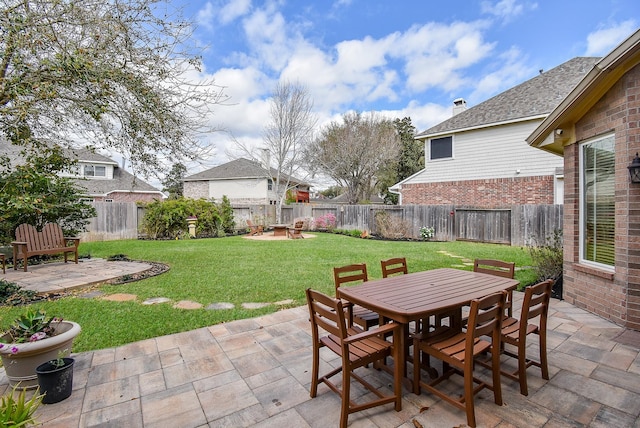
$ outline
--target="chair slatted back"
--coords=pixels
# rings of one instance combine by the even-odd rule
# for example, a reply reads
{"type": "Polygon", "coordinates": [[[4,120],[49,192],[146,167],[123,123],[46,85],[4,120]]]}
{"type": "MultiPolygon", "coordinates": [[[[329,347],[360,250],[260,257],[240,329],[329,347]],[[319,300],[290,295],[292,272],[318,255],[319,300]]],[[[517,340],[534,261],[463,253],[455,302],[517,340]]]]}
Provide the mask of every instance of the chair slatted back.
{"type": "Polygon", "coordinates": [[[470,352],[472,352],[473,342],[477,337],[484,336],[491,336],[498,339],[498,344],[500,335],[502,316],[507,292],[505,291],[499,293],[495,293],[480,299],[474,299],[471,303],[467,329],[467,346],[471,346],[470,352]]]}
{"type": "Polygon", "coordinates": [[[306,294],[312,328],[313,338],[317,341],[319,333],[317,328],[321,328],[329,333],[344,339],[347,335],[347,330],[344,317],[338,314],[344,314],[343,306],[340,300],[332,298],[321,293],[307,288],[306,294]]]}
{"type": "Polygon", "coordinates": [[[540,323],[546,323],[547,318],[553,280],[549,279],[539,283],[525,288],[525,293],[521,315],[521,325],[526,325],[527,321],[540,316],[540,323]]]}
{"type": "Polygon", "coordinates": [[[47,249],[59,248],[65,245],[64,239],[63,232],[61,228],[58,224],[52,223],[48,223],[44,225],[42,232],[43,239],[42,248],[47,249]]]}
{"type": "Polygon", "coordinates": [[[408,274],[407,264],[405,258],[392,258],[390,259],[381,261],[381,265],[382,275],[384,279],[391,275],[400,274],[408,274]]]}
{"type": "Polygon", "coordinates": [[[363,264],[353,264],[341,267],[334,268],[334,280],[336,292],[336,298],[338,295],[338,288],[342,285],[347,283],[358,282],[364,282],[368,281],[368,277],[366,264],[362,263],[363,264]]]}
{"type": "Polygon", "coordinates": [[[489,274],[512,279],[514,278],[515,270],[515,263],[511,262],[505,262],[500,260],[482,259],[476,259],[474,262],[474,272],[489,274]]]}

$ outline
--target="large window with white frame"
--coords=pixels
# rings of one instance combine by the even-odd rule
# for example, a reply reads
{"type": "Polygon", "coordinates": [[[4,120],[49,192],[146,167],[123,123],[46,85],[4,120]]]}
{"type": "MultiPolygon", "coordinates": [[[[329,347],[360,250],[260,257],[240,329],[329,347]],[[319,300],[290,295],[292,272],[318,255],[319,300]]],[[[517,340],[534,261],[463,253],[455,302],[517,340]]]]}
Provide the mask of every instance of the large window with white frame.
{"type": "Polygon", "coordinates": [[[586,141],[580,145],[580,196],[581,200],[580,209],[580,255],[581,263],[590,264],[609,270],[613,270],[615,263],[615,147],[613,133],[586,141]]]}

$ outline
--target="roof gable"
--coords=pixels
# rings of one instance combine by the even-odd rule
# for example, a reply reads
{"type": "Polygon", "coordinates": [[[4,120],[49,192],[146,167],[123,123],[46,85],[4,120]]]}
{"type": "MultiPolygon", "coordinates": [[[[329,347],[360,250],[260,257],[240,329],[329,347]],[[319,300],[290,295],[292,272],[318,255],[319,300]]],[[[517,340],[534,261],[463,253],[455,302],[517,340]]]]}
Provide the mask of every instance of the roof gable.
{"type": "MultiPolygon", "coordinates": [[[[274,177],[277,175],[277,170],[271,167],[269,172],[258,162],[243,158],[239,158],[229,162],[189,176],[185,177],[183,181],[202,181],[217,180],[238,179],[274,177]]],[[[292,183],[305,184],[302,180],[297,179],[281,173],[281,176],[285,179],[289,178],[292,183]]]]}
{"type": "Polygon", "coordinates": [[[564,155],[564,146],[575,142],[574,124],[588,112],[615,83],[628,71],[640,63],[640,30],[638,30],[629,37],[598,62],[593,68],[556,107],[534,131],[526,140],[529,145],[560,155],[564,155]]]}
{"type": "Polygon", "coordinates": [[[484,127],[494,124],[530,119],[547,115],[553,110],[593,67],[600,58],[594,57],[576,57],[556,67],[506,91],[501,93],[438,124],[417,135],[416,138],[421,139],[437,134],[448,133],[455,131],[484,127]]]}

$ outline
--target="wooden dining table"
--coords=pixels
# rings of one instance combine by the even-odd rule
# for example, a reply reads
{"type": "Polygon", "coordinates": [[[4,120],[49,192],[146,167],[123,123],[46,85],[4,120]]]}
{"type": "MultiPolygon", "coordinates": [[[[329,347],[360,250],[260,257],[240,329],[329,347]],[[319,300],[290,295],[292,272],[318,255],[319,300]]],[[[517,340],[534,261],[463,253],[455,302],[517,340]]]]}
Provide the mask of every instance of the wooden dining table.
{"type": "Polygon", "coordinates": [[[516,280],[482,273],[450,268],[442,268],[368,281],[358,286],[338,287],[339,297],[348,301],[379,313],[381,317],[402,324],[404,333],[400,335],[400,361],[395,363],[401,363],[405,384],[411,384],[411,380],[406,377],[406,340],[411,322],[426,319],[433,315],[446,314],[470,304],[471,300],[505,290],[515,290],[520,282],[516,280]]]}

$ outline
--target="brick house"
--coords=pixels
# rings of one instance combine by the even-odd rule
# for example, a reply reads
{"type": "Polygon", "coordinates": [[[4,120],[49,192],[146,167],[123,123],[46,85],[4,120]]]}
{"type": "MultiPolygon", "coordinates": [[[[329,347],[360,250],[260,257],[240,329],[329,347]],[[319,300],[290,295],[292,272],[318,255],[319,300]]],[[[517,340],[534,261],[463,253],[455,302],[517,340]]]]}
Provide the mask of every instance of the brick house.
{"type": "Polygon", "coordinates": [[[631,183],[628,167],[640,149],[640,29],[593,66],[584,78],[534,131],[527,139],[530,146],[564,156],[565,194],[564,198],[563,237],[563,296],[567,301],[628,328],[640,330],[640,183],[631,183]]]}
{"type": "Polygon", "coordinates": [[[390,191],[400,194],[400,204],[429,204],[440,205],[449,204],[487,208],[500,208],[515,204],[547,204],[562,203],[563,189],[563,159],[555,154],[535,150],[526,143],[525,139],[577,84],[600,58],[578,57],[564,63],[471,108],[467,108],[464,99],[454,100],[453,117],[417,135],[416,138],[425,144],[425,168],[391,187],[390,191]]]}

